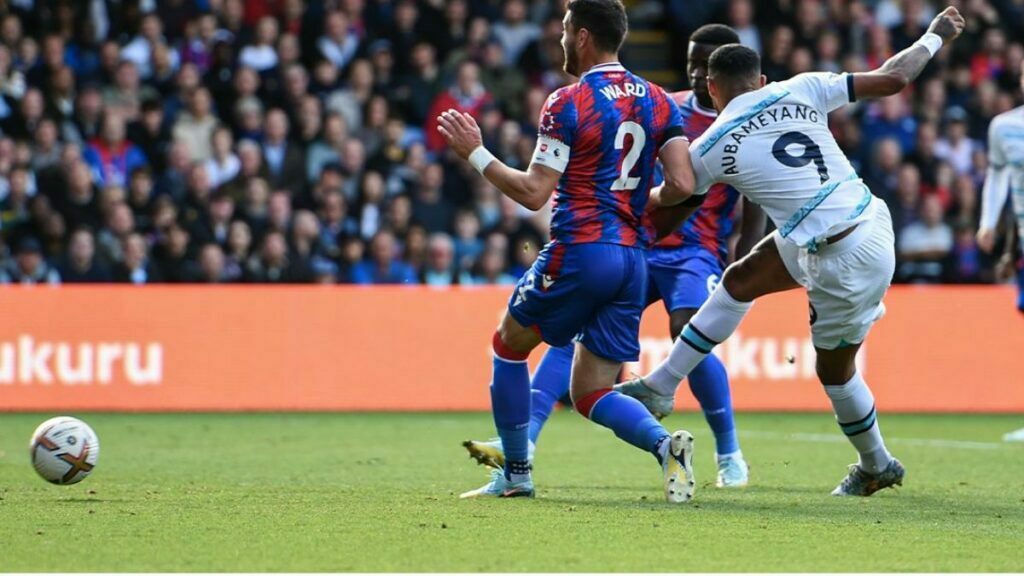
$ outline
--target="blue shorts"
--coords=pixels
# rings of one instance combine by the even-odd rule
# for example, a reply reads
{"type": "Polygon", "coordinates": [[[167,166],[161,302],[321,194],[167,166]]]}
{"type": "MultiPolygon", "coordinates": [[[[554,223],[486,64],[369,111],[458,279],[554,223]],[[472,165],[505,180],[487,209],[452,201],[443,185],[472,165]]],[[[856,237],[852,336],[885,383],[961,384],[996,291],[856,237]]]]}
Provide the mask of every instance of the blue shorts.
{"type": "Polygon", "coordinates": [[[649,284],[647,294],[647,306],[661,299],[668,313],[681,309],[698,309],[705,302],[720,279],[723,271],[722,266],[717,256],[702,248],[688,247],[689,248],[649,249],[647,258],[649,277],[649,284]]]}
{"type": "Polygon", "coordinates": [[[647,271],[645,249],[600,243],[574,244],[549,243],[540,253],[533,265],[519,281],[509,301],[508,309],[512,317],[523,326],[536,327],[544,341],[552,346],[564,346],[576,338],[592,353],[605,359],[622,362],[635,361],[639,358],[639,324],[647,288],[647,271]]]}

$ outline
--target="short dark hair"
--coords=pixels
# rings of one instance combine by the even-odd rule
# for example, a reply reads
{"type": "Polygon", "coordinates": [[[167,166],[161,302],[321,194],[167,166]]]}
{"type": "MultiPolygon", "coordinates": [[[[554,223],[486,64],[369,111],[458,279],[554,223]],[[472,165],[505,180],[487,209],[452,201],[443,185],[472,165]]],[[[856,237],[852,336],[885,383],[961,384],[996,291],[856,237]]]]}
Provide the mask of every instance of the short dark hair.
{"type": "Polygon", "coordinates": [[[571,0],[567,6],[567,10],[571,12],[570,22],[577,30],[585,28],[589,31],[597,47],[604,52],[617,53],[621,46],[628,30],[628,25],[625,8],[620,0],[571,0]]]}
{"type": "Polygon", "coordinates": [[[740,39],[738,33],[732,28],[723,24],[707,24],[700,27],[690,35],[689,41],[694,43],[720,46],[730,44],[740,44],[740,39]]]}
{"type": "Polygon", "coordinates": [[[761,70],[760,56],[753,50],[738,44],[727,44],[716,49],[711,55],[709,61],[709,76],[716,80],[721,79],[727,81],[741,81],[759,77],[761,70]]]}

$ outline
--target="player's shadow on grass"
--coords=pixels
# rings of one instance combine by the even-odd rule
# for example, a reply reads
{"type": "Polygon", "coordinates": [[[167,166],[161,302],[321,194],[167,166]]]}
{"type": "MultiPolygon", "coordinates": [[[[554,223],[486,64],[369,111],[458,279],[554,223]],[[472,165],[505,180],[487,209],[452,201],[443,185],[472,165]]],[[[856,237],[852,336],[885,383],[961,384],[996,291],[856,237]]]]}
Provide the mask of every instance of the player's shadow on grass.
{"type": "Polygon", "coordinates": [[[60,504],[73,504],[96,503],[132,502],[132,500],[124,498],[106,499],[108,498],[88,498],[77,497],[73,498],[61,498],[55,501],[60,504]]]}

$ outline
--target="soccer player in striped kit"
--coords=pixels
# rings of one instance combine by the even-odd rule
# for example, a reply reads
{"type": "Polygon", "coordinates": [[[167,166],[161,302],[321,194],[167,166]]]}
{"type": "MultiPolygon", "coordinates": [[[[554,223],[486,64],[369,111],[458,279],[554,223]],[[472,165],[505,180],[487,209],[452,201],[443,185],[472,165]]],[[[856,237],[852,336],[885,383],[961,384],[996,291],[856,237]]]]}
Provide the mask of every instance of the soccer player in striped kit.
{"type": "MultiPolygon", "coordinates": [[[[725,184],[717,184],[708,191],[706,199],[697,212],[648,251],[648,306],[661,301],[670,317],[670,334],[674,339],[711,292],[729,261],[729,240],[734,230],[734,213],[740,194],[725,184]]],[[[740,450],[733,413],[728,376],[722,362],[715,356],[710,356],[691,372],[687,379],[691,392],[699,402],[716,440],[717,487],[740,487],[748,484],[748,467],[740,450]]],[[[707,87],[707,69],[709,56],[719,46],[740,41],[737,33],[726,25],[710,24],[697,29],[689,39],[687,72],[692,90],[669,94],[680,109],[684,133],[690,141],[700,137],[717,117],[707,87]]],[[[554,405],[568,390],[574,346],[570,344],[563,347],[549,349],[533,377],[533,398],[530,435],[532,449],[554,405]]],[[[754,204],[746,200],[743,206],[742,233],[736,245],[734,259],[742,258],[765,234],[765,214],[754,204]]],[[[500,441],[470,441],[463,444],[477,461],[493,467],[502,467],[504,460],[500,441]]],[[[649,406],[657,418],[662,419],[673,410],[673,396],[657,396],[649,406]]]]}
{"type": "Polygon", "coordinates": [[[691,467],[692,435],[684,430],[669,434],[640,402],[611,389],[623,364],[639,357],[639,323],[647,292],[646,248],[650,241],[644,219],[646,206],[694,204],[681,212],[687,214],[695,208],[692,167],[678,109],[662,89],[627,71],[617,60],[627,26],[625,10],[620,0],[573,0],[568,3],[562,39],[566,72],[579,77],[579,82],[553,92],[541,113],[537,146],[527,171],[512,170],[483,147],[479,128],[471,116],[450,110],[439,117],[439,130],[453,150],[506,195],[530,209],[541,209],[555,191],[550,241],[514,289],[506,313],[493,338],[492,410],[505,455],[504,470],[495,470],[489,483],[462,496],[516,497],[534,495],[529,448],[531,389],[526,358],[543,340],[556,348],[577,341],[570,387],[575,406],[583,416],[612,430],[619,438],[655,456],[661,465],[666,499],[671,502],[690,501],[695,485],[691,467]],[[658,159],[664,165],[665,183],[652,190],[658,159]]]}

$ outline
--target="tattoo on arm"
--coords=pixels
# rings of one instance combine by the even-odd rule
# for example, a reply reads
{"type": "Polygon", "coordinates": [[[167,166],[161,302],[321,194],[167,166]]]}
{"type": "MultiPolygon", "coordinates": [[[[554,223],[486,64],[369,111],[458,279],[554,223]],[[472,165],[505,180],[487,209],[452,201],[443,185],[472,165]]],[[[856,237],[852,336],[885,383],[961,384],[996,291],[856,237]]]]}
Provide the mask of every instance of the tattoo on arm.
{"type": "Polygon", "coordinates": [[[924,69],[931,59],[931,55],[925,47],[918,45],[913,45],[890,58],[878,69],[878,72],[898,75],[906,84],[914,81],[924,69]]]}

